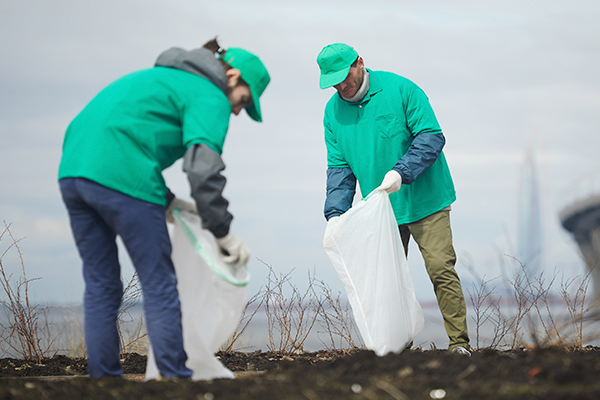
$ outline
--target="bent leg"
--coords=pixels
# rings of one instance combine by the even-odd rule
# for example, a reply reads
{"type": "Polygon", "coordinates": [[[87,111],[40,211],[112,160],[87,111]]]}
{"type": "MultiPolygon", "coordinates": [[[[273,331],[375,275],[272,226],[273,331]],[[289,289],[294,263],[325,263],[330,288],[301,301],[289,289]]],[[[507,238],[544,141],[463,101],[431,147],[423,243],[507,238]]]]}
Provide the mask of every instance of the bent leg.
{"type": "Polygon", "coordinates": [[[439,307],[444,321],[444,325],[449,338],[449,349],[460,346],[470,349],[466,317],[466,306],[460,280],[455,269],[456,257],[452,242],[452,235],[449,216],[449,211],[441,211],[412,224],[408,224],[411,234],[418,245],[423,257],[427,271],[433,284],[439,307]]]}
{"type": "Polygon", "coordinates": [[[192,371],[185,366],[187,359],[183,344],[180,303],[177,288],[177,281],[171,257],[171,245],[166,224],[164,207],[135,199],[130,200],[136,204],[128,208],[128,213],[121,218],[117,231],[122,238],[138,274],[144,295],[144,305],[148,330],[156,360],[157,366],[162,376],[169,377],[191,377],[192,371]]]}

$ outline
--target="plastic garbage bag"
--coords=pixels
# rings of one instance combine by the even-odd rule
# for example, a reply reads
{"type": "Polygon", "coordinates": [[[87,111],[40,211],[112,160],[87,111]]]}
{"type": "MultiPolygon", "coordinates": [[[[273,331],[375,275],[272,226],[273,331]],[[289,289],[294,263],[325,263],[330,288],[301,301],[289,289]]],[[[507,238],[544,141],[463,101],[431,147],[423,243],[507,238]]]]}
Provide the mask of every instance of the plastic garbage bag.
{"type": "MultiPolygon", "coordinates": [[[[186,212],[174,211],[175,221],[171,234],[172,250],[172,257],[178,281],[177,286],[181,305],[184,348],[188,357],[186,365],[193,371],[192,380],[204,380],[220,378],[234,378],[234,374],[221,363],[215,356],[219,348],[233,333],[238,323],[245,305],[246,291],[246,284],[249,280],[249,275],[245,266],[232,272],[229,266],[223,263],[214,237],[211,232],[202,229],[200,219],[197,215],[186,212]]],[[[160,375],[150,345],[146,373],[146,380],[157,379],[160,375]]]]}
{"type": "Polygon", "coordinates": [[[358,328],[366,347],[381,356],[391,352],[401,352],[423,328],[424,324],[423,312],[416,298],[400,235],[388,194],[383,191],[375,190],[339,218],[328,224],[324,236],[323,244],[327,254],[343,284],[358,328]]]}

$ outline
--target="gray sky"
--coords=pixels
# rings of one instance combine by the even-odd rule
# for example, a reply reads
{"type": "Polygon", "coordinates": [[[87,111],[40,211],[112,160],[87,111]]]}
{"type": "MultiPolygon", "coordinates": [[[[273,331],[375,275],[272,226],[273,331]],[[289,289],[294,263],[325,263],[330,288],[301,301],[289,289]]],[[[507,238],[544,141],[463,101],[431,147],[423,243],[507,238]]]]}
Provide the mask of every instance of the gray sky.
{"type": "MultiPolygon", "coordinates": [[[[472,279],[465,266],[470,262],[479,272],[493,278],[516,254],[520,172],[528,143],[532,143],[541,176],[545,269],[551,273],[556,268],[571,277],[583,272],[583,264],[569,235],[559,226],[557,212],[571,197],[597,188],[600,114],[600,2],[582,0],[537,2],[528,0],[454,1],[237,1],[220,2],[137,0],[82,1],[78,0],[22,0],[0,3],[0,183],[0,218],[10,226],[20,245],[29,278],[41,277],[29,287],[38,302],[80,303],[83,291],[80,264],[56,181],[63,135],[69,122],[99,90],[118,77],[135,70],[152,66],[157,54],[171,46],[195,49],[217,34],[223,47],[243,47],[257,54],[267,66],[273,80],[261,99],[264,123],[258,125],[244,114],[232,117],[223,155],[228,181],[226,191],[235,219],[231,228],[251,246],[252,293],[265,283],[266,263],[279,272],[294,270],[295,283],[303,286],[307,270],[312,269],[336,291],[343,289],[321,245],[325,226],[323,215],[326,157],[321,124],[324,106],[334,90],[319,90],[316,57],[323,45],[344,41],[357,49],[370,69],[392,71],[413,80],[427,92],[447,140],[445,152],[456,186],[458,199],[451,214],[458,265],[465,286],[472,279]]],[[[417,247],[411,246],[409,262],[419,299],[434,299],[417,247]]],[[[170,188],[181,197],[188,197],[188,184],[179,163],[164,173],[170,188]]],[[[5,267],[17,267],[11,252],[4,261],[5,267]]],[[[125,261],[123,275],[130,278],[133,268],[125,261]]],[[[8,244],[3,238],[0,251],[8,244]]]]}

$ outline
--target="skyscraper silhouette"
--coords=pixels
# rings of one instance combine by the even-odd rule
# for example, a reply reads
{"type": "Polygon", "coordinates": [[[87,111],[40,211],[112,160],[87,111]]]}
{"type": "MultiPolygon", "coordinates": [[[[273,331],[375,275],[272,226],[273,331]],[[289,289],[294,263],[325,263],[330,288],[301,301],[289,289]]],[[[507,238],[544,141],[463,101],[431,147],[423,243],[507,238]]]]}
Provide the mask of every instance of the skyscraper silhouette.
{"type": "Polygon", "coordinates": [[[542,206],[541,202],[538,171],[536,161],[534,155],[532,142],[530,141],[527,149],[526,156],[521,171],[521,177],[519,198],[517,259],[523,266],[528,278],[530,279],[542,272],[543,252],[543,243],[541,210],[542,206]]]}

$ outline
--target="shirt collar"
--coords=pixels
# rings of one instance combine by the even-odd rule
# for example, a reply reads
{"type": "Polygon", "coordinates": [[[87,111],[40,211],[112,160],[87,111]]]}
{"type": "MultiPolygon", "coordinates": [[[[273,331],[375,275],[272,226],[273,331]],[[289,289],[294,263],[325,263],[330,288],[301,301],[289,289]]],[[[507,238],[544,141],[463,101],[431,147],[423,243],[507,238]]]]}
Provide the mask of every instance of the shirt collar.
{"type": "Polygon", "coordinates": [[[370,84],[369,90],[363,98],[361,102],[351,103],[343,99],[339,93],[337,93],[340,100],[348,104],[354,105],[358,105],[363,104],[369,101],[371,97],[382,90],[383,88],[380,81],[377,76],[373,74],[372,70],[365,68],[369,73],[370,80],[369,84],[370,84]]]}

